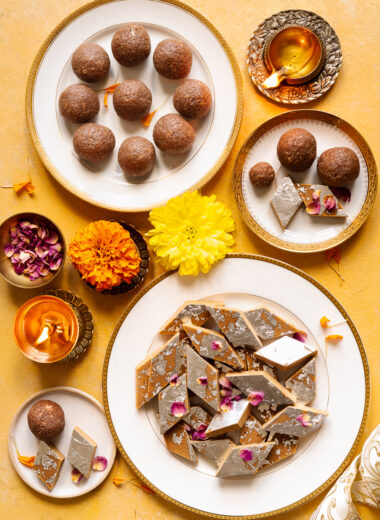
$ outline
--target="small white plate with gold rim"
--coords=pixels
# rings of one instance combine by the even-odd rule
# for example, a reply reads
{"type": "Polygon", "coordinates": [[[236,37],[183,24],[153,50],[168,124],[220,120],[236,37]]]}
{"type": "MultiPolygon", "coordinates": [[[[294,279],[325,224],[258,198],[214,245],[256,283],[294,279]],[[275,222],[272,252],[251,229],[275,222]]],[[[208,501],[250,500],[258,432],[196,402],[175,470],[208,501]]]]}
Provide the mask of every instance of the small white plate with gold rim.
{"type": "Polygon", "coordinates": [[[16,412],[8,433],[8,447],[10,458],[15,469],[24,482],[36,491],[47,496],[59,499],[71,498],[83,495],[93,490],[103,482],[111,471],[116,455],[116,447],[107,423],[102,405],[92,396],[78,389],[67,387],[53,387],[38,392],[25,401],[16,412]],[[43,484],[32,469],[20,463],[17,457],[17,449],[22,456],[33,456],[37,453],[39,441],[32,433],[28,427],[27,416],[29,410],[33,403],[41,399],[47,399],[57,402],[63,408],[65,416],[65,427],[62,433],[53,440],[54,445],[66,456],[61,471],[55,486],[51,491],[43,484]],[[70,442],[72,431],[75,426],[81,427],[97,444],[95,456],[105,456],[108,462],[106,469],[102,472],[92,471],[88,479],[82,478],[78,484],[73,483],[71,477],[72,467],[67,459],[67,454],[70,442]]]}
{"type": "Polygon", "coordinates": [[[276,260],[258,256],[232,254],[218,264],[207,274],[190,279],[174,273],[166,273],[152,282],[131,302],[111,337],[104,362],[103,389],[106,415],[117,445],[123,456],[142,480],[164,498],[194,512],[219,518],[260,518],[291,510],[322,492],[342,471],[352,457],[363,429],[369,403],[369,374],[365,352],[356,328],[343,308],[325,288],[302,271],[276,260]],[[313,403],[314,407],[328,410],[329,415],[315,435],[304,440],[295,456],[261,472],[252,478],[240,479],[219,479],[214,476],[215,470],[203,459],[195,466],[184,463],[167,450],[158,432],[157,423],[152,406],[135,410],[135,367],[151,350],[164,341],[156,333],[162,325],[185,300],[224,299],[226,304],[246,310],[264,305],[306,330],[311,343],[319,347],[317,359],[317,396],[313,403]],[[339,331],[344,337],[340,343],[330,348],[325,356],[324,338],[326,334],[319,321],[324,314],[334,322],[348,321],[339,327],[339,331]]]}
{"type": "Polygon", "coordinates": [[[364,223],[374,203],[377,189],[377,174],[375,160],[371,151],[365,140],[350,124],[338,117],[318,110],[294,110],[274,117],[262,124],[251,134],[243,145],[236,159],[233,179],[235,196],[242,216],[247,225],[262,239],[279,248],[296,252],[313,252],[322,251],[338,245],[352,236],[364,223]],[[317,172],[317,158],[308,170],[296,173],[282,167],[277,156],[277,143],[282,134],[292,128],[304,128],[313,134],[317,142],[317,157],[326,149],[334,147],[349,147],[357,154],[360,164],[360,175],[349,187],[351,194],[351,201],[343,204],[347,218],[318,218],[307,215],[303,203],[287,227],[283,230],[270,204],[276,188],[284,177],[289,176],[295,182],[310,184],[321,184],[317,172]],[[249,180],[249,168],[260,161],[268,162],[278,173],[275,180],[267,187],[259,188],[252,186],[249,180]]]}
{"type": "Polygon", "coordinates": [[[240,124],[242,112],[242,89],[239,68],[230,48],[215,28],[201,15],[191,8],[175,0],[99,0],[84,6],[67,17],[46,40],[36,57],[31,70],[27,89],[26,106],[28,125],[35,147],[48,170],[63,186],[84,200],[105,208],[121,211],[144,211],[163,204],[170,198],[203,185],[217,172],[227,157],[235,141],[240,124]],[[101,105],[100,112],[93,121],[111,128],[116,138],[116,145],[111,157],[100,163],[80,162],[73,152],[72,137],[77,125],[67,123],[59,114],[58,105],[59,94],[69,85],[80,82],[71,69],[71,57],[76,48],[85,41],[95,42],[103,46],[110,56],[111,68],[107,79],[100,84],[89,84],[97,90],[126,79],[140,79],[151,89],[153,101],[151,111],[158,109],[148,129],[139,121],[128,122],[119,118],[113,108],[112,95],[108,95],[108,109],[103,104],[104,93],[98,92],[101,105]],[[146,178],[138,179],[126,178],[117,162],[118,149],[126,137],[141,135],[152,141],[153,127],[158,119],[168,113],[176,112],[172,103],[173,94],[180,81],[168,80],[159,75],[153,64],[153,53],[158,42],[166,38],[182,39],[191,46],[193,57],[192,68],[188,77],[204,81],[212,91],[213,107],[204,119],[193,122],[197,135],[192,149],[186,154],[171,156],[156,150],[157,159],[154,169],[146,178]],[[111,51],[112,36],[121,25],[128,22],[137,22],[145,27],[151,37],[151,54],[141,66],[124,68],[116,62],[111,51]]]}

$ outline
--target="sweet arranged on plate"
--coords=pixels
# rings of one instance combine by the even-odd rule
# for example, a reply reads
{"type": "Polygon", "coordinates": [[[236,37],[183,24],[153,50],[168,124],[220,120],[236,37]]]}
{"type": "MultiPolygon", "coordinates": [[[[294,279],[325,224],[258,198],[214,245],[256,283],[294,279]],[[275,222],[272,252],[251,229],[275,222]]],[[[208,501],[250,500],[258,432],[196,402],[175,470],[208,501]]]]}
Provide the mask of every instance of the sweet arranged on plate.
{"type": "MultiPolygon", "coordinates": [[[[32,466],[33,470],[42,483],[51,491],[57,482],[66,457],[53,442],[58,437],[65,427],[65,415],[61,406],[54,401],[43,399],[35,402],[28,411],[27,419],[29,428],[39,441],[38,450],[32,466]]],[[[72,465],[71,479],[77,485],[83,478],[88,479],[92,470],[103,471],[107,468],[107,458],[99,456],[95,457],[97,445],[93,439],[78,426],[74,426],[67,455],[68,462],[72,465]]]]}
{"type": "Polygon", "coordinates": [[[186,301],[162,327],[159,332],[170,337],[162,347],[152,353],[136,367],[136,404],[138,409],[153,399],[157,398],[158,424],[168,450],[195,464],[197,460],[196,450],[212,461],[217,467],[216,476],[223,478],[249,476],[266,467],[294,454],[297,449],[299,439],[317,430],[328,413],[309,407],[316,395],[316,377],[315,360],[318,352],[316,348],[305,343],[305,333],[264,307],[245,311],[227,307],[222,302],[200,301],[186,301]]]}
{"type": "MultiPolygon", "coordinates": [[[[347,186],[355,181],[360,172],[360,160],[354,151],[346,147],[336,147],[325,150],[319,157],[317,163],[317,171],[321,184],[305,184],[298,182],[301,178],[300,174],[312,166],[317,156],[317,143],[315,138],[308,130],[301,128],[292,128],[284,133],[280,138],[277,147],[277,156],[282,166],[295,173],[296,182],[288,175],[276,186],[276,190],[271,200],[271,205],[282,228],[286,228],[303,203],[307,214],[313,217],[336,218],[346,218],[347,215],[341,203],[346,203],[350,201],[350,191],[347,186]]],[[[251,167],[249,171],[249,178],[252,185],[257,188],[268,186],[277,178],[272,166],[266,162],[259,162],[251,167]]]]}
{"type": "MultiPolygon", "coordinates": [[[[112,155],[116,142],[112,130],[102,125],[88,122],[97,116],[100,110],[98,95],[93,88],[85,84],[76,84],[68,86],[59,96],[59,113],[69,122],[82,125],[73,134],[73,144],[75,152],[80,159],[92,162],[100,162],[112,155]]],[[[166,114],[156,122],[153,132],[154,143],[162,152],[172,155],[184,154],[190,150],[194,142],[196,134],[194,127],[189,120],[204,118],[210,111],[212,104],[212,97],[210,89],[204,82],[194,79],[186,79],[177,86],[173,98],[173,104],[178,113],[166,114]]],[[[113,95],[113,108],[120,118],[127,121],[145,121],[149,127],[150,118],[160,107],[151,114],[152,100],[152,93],[148,86],[138,79],[128,79],[102,90],[113,95]]],[[[113,56],[122,67],[132,68],[144,62],[151,53],[151,43],[149,35],[144,27],[136,23],[128,23],[120,27],[113,36],[111,44],[113,56]]],[[[158,43],[153,56],[153,63],[157,73],[170,80],[182,80],[189,75],[192,65],[192,51],[188,44],[178,39],[166,39],[158,43]]],[[[121,169],[129,176],[142,177],[152,172],[156,159],[155,148],[149,140],[141,136],[135,136],[124,139],[119,148],[118,161],[121,169]]],[[[98,44],[88,42],[83,44],[73,53],[71,63],[73,71],[81,80],[92,84],[103,80],[107,77],[110,67],[110,59],[106,51],[98,44]]]]}

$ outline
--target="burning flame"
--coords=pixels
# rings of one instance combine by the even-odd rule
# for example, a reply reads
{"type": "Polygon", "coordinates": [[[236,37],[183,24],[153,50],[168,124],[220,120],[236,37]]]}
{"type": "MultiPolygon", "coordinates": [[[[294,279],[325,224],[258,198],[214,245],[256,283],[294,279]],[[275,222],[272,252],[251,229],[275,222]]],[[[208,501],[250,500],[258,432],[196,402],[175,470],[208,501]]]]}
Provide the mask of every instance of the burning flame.
{"type": "Polygon", "coordinates": [[[275,88],[280,85],[284,78],[285,80],[286,75],[288,75],[290,71],[285,67],[282,67],[282,68],[272,74],[262,83],[262,87],[269,89],[271,88],[275,88]]]}

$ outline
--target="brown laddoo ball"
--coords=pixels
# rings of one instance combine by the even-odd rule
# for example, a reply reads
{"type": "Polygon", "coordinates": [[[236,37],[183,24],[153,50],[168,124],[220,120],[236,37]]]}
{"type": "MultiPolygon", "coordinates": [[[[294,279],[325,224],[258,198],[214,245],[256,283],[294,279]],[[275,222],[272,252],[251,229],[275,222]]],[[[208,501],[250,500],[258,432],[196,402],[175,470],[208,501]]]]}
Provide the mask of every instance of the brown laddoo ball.
{"type": "Polygon", "coordinates": [[[360,164],[358,156],[352,149],[345,147],[336,147],[327,150],[322,153],[318,160],[317,167],[318,174],[323,184],[334,187],[343,187],[352,182],[358,177],[360,170],[360,164]]]}
{"type": "Polygon", "coordinates": [[[108,74],[110,67],[110,60],[106,51],[99,45],[95,43],[88,42],[81,45],[73,53],[71,62],[73,71],[81,80],[91,83],[103,80],[108,74]]]}
{"type": "Polygon", "coordinates": [[[124,140],[119,149],[118,156],[118,161],[121,168],[126,174],[138,177],[143,176],[150,172],[154,168],[156,154],[153,144],[148,139],[138,136],[130,137],[124,140]]]}
{"type": "Polygon", "coordinates": [[[117,86],[113,96],[113,103],[116,113],[123,119],[131,121],[141,119],[149,113],[152,102],[152,95],[150,90],[141,80],[130,79],[122,82],[117,86]]]}
{"type": "Polygon", "coordinates": [[[192,64],[192,52],[189,46],[184,41],[173,39],[165,39],[158,44],[155,50],[153,58],[154,65],[157,71],[163,76],[169,79],[180,79],[185,77],[189,74],[192,64]]]}
{"type": "Polygon", "coordinates": [[[192,79],[187,79],[178,86],[174,94],[173,103],[175,108],[181,115],[190,119],[199,119],[205,117],[210,110],[212,103],[212,98],[210,89],[204,82],[192,79]]]}
{"type": "Polygon", "coordinates": [[[61,94],[59,98],[59,112],[67,121],[74,123],[84,123],[90,120],[96,116],[100,109],[100,105],[98,97],[94,90],[86,85],[80,84],[75,84],[66,88],[61,94]]]}
{"type": "Polygon", "coordinates": [[[196,135],[193,126],[186,120],[178,114],[167,114],[159,119],[155,125],[153,132],[153,139],[158,148],[164,152],[173,155],[178,155],[186,152],[191,149],[196,135]]]}
{"type": "Polygon", "coordinates": [[[65,416],[62,407],[56,402],[49,400],[39,400],[33,404],[29,410],[27,417],[29,427],[31,431],[38,439],[49,442],[51,440],[56,436],[63,431],[65,424],[65,416]]]}
{"type": "Polygon", "coordinates": [[[150,53],[151,45],[149,34],[144,27],[136,23],[127,23],[117,30],[112,39],[111,48],[114,56],[118,63],[126,67],[134,67],[146,60],[150,53]]]}
{"type": "Polygon", "coordinates": [[[113,133],[108,127],[93,123],[88,123],[81,126],[75,131],[73,138],[73,143],[74,149],[80,159],[82,159],[93,162],[98,162],[107,158],[112,152],[115,146],[115,138],[113,133]]]}
{"type": "Polygon", "coordinates": [[[283,166],[294,172],[300,172],[305,170],[311,166],[316,156],[316,141],[313,135],[303,128],[292,128],[284,133],[281,137],[278,143],[277,150],[278,159],[283,166]]]}
{"type": "Polygon", "coordinates": [[[256,187],[262,187],[267,186],[273,181],[275,177],[275,173],[273,167],[269,163],[265,162],[259,162],[252,166],[249,171],[249,178],[252,185],[256,187]]]}

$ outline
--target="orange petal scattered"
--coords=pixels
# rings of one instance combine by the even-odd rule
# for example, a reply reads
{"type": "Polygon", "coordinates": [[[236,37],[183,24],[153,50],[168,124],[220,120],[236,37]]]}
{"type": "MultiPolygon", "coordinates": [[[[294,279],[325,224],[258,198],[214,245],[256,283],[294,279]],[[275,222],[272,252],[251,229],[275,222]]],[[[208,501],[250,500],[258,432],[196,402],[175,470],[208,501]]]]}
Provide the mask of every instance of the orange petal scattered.
{"type": "Polygon", "coordinates": [[[29,195],[33,195],[33,194],[35,190],[33,185],[31,181],[30,180],[22,182],[13,184],[13,188],[15,193],[18,194],[22,193],[25,190],[29,195]]]}
{"type": "Polygon", "coordinates": [[[106,91],[104,95],[104,105],[107,109],[108,107],[108,91],[106,91]]]}
{"type": "Polygon", "coordinates": [[[158,110],[159,109],[157,109],[152,112],[151,112],[142,118],[141,121],[142,125],[146,127],[149,127],[152,120],[155,114],[158,110]]]}
{"type": "Polygon", "coordinates": [[[332,335],[326,336],[325,340],[326,342],[329,341],[334,342],[341,341],[343,338],[343,336],[338,334],[334,334],[332,335]]]}
{"type": "Polygon", "coordinates": [[[329,327],[328,323],[330,322],[330,318],[329,320],[326,316],[323,316],[320,320],[320,324],[322,328],[326,328],[329,327]]]}
{"type": "Polygon", "coordinates": [[[17,451],[17,457],[20,463],[28,467],[32,468],[35,460],[35,456],[23,456],[17,451]]]}
{"type": "Polygon", "coordinates": [[[108,107],[108,94],[113,94],[120,83],[121,82],[119,82],[102,89],[102,90],[104,93],[104,105],[107,109],[108,107]]]}
{"type": "Polygon", "coordinates": [[[325,250],[325,255],[327,262],[329,266],[337,275],[341,280],[341,281],[345,281],[341,274],[340,268],[341,256],[341,252],[339,248],[340,247],[335,247],[326,251],[325,250]],[[335,261],[337,267],[334,267],[332,261],[335,261]]]}
{"type": "Polygon", "coordinates": [[[137,478],[127,479],[115,478],[114,477],[113,482],[117,487],[119,487],[126,482],[127,482],[141,489],[147,493],[150,494],[155,494],[155,492],[146,485],[138,480],[137,478]]]}
{"type": "Polygon", "coordinates": [[[116,478],[113,479],[113,484],[117,487],[119,487],[124,484],[124,483],[128,481],[128,479],[116,478]]]}

